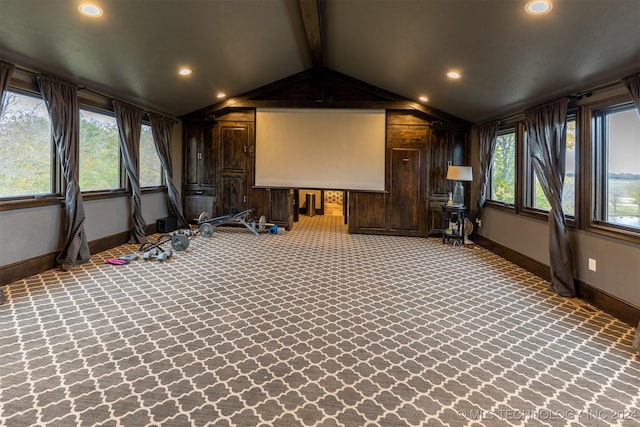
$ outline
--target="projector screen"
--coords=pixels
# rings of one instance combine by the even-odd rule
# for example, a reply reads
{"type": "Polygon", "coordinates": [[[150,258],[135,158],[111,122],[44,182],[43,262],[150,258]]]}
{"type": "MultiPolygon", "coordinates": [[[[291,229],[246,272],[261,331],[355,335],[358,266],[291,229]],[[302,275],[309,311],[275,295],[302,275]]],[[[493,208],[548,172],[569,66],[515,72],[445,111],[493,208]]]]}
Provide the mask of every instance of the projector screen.
{"type": "Polygon", "coordinates": [[[256,128],[255,185],[261,187],[279,187],[358,190],[385,191],[385,110],[307,109],[257,109],[256,114],[256,128]]]}

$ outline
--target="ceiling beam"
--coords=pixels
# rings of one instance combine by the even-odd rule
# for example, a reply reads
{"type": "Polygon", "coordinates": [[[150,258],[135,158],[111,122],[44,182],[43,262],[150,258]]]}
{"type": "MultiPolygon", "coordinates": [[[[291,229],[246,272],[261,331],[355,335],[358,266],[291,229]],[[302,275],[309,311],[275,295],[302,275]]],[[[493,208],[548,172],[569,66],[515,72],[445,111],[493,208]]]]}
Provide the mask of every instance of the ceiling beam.
{"type": "Polygon", "coordinates": [[[313,69],[323,69],[323,54],[322,31],[319,0],[299,0],[300,8],[306,34],[307,41],[312,62],[313,69]]]}

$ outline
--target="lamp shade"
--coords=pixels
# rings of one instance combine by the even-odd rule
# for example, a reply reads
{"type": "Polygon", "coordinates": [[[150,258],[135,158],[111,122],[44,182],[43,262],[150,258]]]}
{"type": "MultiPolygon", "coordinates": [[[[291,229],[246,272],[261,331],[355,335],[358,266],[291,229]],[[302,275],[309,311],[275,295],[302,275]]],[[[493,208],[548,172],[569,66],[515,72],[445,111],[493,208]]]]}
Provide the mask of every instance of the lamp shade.
{"type": "Polygon", "coordinates": [[[472,172],[472,167],[468,166],[448,166],[447,174],[446,178],[447,180],[464,181],[473,181],[472,172]]]}

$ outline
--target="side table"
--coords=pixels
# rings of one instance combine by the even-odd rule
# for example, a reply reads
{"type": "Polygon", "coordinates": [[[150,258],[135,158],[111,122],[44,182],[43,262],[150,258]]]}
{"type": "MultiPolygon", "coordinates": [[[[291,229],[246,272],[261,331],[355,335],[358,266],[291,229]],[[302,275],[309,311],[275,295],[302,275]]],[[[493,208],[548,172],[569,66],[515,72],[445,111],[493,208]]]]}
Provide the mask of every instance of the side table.
{"type": "Polygon", "coordinates": [[[464,205],[445,205],[442,206],[443,222],[442,228],[443,226],[442,240],[443,244],[453,239],[454,244],[465,245],[464,227],[465,213],[467,209],[464,205]],[[452,228],[451,224],[455,224],[453,228],[452,228]]]}

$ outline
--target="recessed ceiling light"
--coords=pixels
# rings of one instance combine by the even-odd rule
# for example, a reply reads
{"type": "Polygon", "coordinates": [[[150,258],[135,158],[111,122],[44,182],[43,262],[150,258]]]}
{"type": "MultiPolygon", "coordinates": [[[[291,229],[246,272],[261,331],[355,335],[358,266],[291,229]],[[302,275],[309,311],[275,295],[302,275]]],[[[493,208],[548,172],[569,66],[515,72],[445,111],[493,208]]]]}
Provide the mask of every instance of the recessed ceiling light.
{"type": "Polygon", "coordinates": [[[182,76],[187,76],[192,74],[192,70],[191,69],[186,67],[183,67],[179,69],[178,73],[182,76]]]}
{"type": "Polygon", "coordinates": [[[222,92],[219,93],[215,96],[219,99],[221,99],[226,97],[226,94],[222,92]]]}
{"type": "Polygon", "coordinates": [[[79,6],[78,10],[84,15],[91,17],[98,17],[103,15],[103,10],[100,6],[93,4],[88,3],[84,3],[79,6]]]}
{"type": "Polygon", "coordinates": [[[453,70],[450,71],[446,73],[447,77],[448,77],[451,79],[460,79],[461,77],[461,73],[457,71],[453,70]]]}
{"type": "Polygon", "coordinates": [[[421,96],[420,95],[419,100],[423,102],[428,102],[429,100],[427,96],[421,96]]]}
{"type": "Polygon", "coordinates": [[[552,10],[553,4],[548,0],[531,0],[525,5],[525,9],[529,14],[538,15],[545,14],[552,10]]]}

